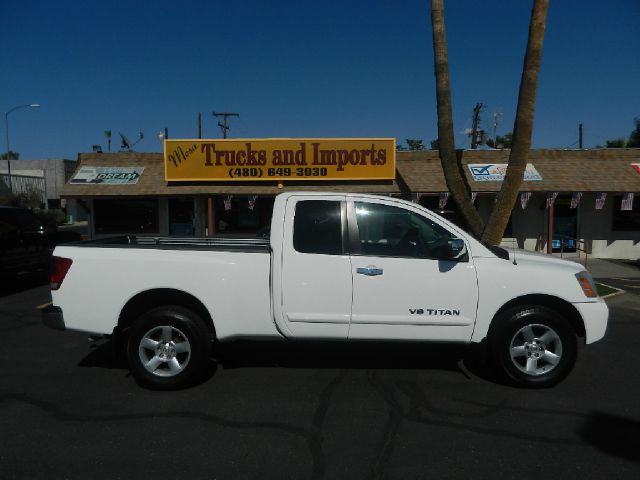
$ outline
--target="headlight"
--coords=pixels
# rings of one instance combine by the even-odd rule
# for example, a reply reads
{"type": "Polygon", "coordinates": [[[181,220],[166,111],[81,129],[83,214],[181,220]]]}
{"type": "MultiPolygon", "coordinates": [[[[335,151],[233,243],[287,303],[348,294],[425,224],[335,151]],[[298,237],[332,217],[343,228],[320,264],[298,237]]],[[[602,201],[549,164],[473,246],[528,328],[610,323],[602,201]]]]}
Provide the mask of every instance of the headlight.
{"type": "Polygon", "coordinates": [[[598,294],[592,277],[587,271],[583,271],[576,274],[575,276],[581,287],[586,297],[590,298],[594,298],[598,296],[598,294]]]}

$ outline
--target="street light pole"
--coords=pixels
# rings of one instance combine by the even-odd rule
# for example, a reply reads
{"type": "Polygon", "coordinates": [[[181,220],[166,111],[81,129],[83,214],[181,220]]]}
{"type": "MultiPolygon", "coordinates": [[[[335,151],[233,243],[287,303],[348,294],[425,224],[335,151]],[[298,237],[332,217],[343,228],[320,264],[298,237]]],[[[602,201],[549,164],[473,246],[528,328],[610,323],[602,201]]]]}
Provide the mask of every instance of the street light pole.
{"type": "Polygon", "coordinates": [[[7,165],[8,173],[9,189],[12,193],[11,163],[10,165],[10,152],[9,131],[9,127],[8,118],[9,114],[18,109],[30,107],[31,108],[38,108],[42,105],[34,103],[35,104],[25,104],[14,107],[5,113],[5,131],[6,135],[7,157],[7,165]]]}

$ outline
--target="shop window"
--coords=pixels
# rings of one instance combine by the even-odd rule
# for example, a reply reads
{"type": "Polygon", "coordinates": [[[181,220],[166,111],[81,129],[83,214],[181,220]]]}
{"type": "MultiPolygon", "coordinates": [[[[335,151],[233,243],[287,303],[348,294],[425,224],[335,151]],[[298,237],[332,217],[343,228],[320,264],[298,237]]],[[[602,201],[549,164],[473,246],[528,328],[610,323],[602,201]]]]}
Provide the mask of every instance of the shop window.
{"type": "MultiPolygon", "coordinates": [[[[439,195],[426,195],[420,198],[420,205],[425,207],[449,221],[467,232],[472,232],[468,225],[468,224],[460,212],[453,198],[450,196],[443,210],[439,208],[439,195]]],[[[509,219],[502,238],[513,238],[512,214],[509,219]]],[[[486,196],[479,196],[476,202],[476,208],[481,198],[486,198],[486,196]]],[[[493,199],[496,197],[492,194],[491,198],[493,199]]]]}
{"type": "Polygon", "coordinates": [[[632,210],[621,210],[623,196],[615,196],[612,231],[640,231],[640,198],[636,195],[634,199],[633,208],[632,210]]]}
{"type": "Polygon", "coordinates": [[[451,196],[450,196],[444,209],[439,208],[439,195],[426,195],[420,198],[420,205],[425,207],[453,223],[457,226],[468,232],[470,230],[466,221],[459,211],[457,205],[451,196]]]}
{"type": "Polygon", "coordinates": [[[274,197],[260,197],[256,199],[251,208],[249,203],[250,197],[246,196],[233,196],[228,207],[225,207],[223,195],[215,198],[215,229],[216,234],[230,234],[255,235],[268,236],[270,228],[271,220],[273,209],[274,197]]]}
{"type": "Polygon", "coordinates": [[[104,200],[94,200],[93,205],[96,234],[117,234],[124,233],[155,234],[159,233],[159,209],[158,200],[152,199],[106,199],[104,200]]]}
{"type": "Polygon", "coordinates": [[[194,236],[194,200],[191,198],[171,198],[169,201],[169,229],[170,235],[183,236],[194,236]]]}

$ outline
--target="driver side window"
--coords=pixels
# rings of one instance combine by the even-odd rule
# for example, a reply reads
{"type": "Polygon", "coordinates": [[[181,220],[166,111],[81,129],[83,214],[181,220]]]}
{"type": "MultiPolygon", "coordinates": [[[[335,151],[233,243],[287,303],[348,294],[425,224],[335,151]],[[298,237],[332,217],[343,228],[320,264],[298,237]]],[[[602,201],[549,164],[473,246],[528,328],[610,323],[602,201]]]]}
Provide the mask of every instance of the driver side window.
{"type": "Polygon", "coordinates": [[[450,232],[427,218],[406,209],[375,203],[355,202],[355,206],[361,255],[370,256],[429,258],[438,258],[442,249],[453,236],[450,232]]]}

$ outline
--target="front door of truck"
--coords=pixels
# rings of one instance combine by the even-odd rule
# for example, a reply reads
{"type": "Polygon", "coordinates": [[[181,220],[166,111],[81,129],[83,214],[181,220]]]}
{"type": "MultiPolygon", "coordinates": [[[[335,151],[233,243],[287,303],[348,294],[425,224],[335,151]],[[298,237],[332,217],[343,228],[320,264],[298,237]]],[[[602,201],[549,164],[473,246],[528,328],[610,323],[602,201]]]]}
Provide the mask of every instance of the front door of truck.
{"type": "Polygon", "coordinates": [[[351,306],[352,281],[350,256],[345,252],[346,236],[346,206],[344,196],[294,196],[289,199],[286,206],[282,260],[281,290],[282,300],[282,321],[294,337],[331,338],[346,339],[348,334],[351,306]]]}
{"type": "Polygon", "coordinates": [[[444,259],[448,242],[454,235],[419,209],[413,210],[402,204],[384,200],[349,203],[350,247],[352,254],[353,300],[349,338],[363,338],[468,341],[473,331],[478,297],[476,271],[465,248],[457,258],[444,259]]]}

